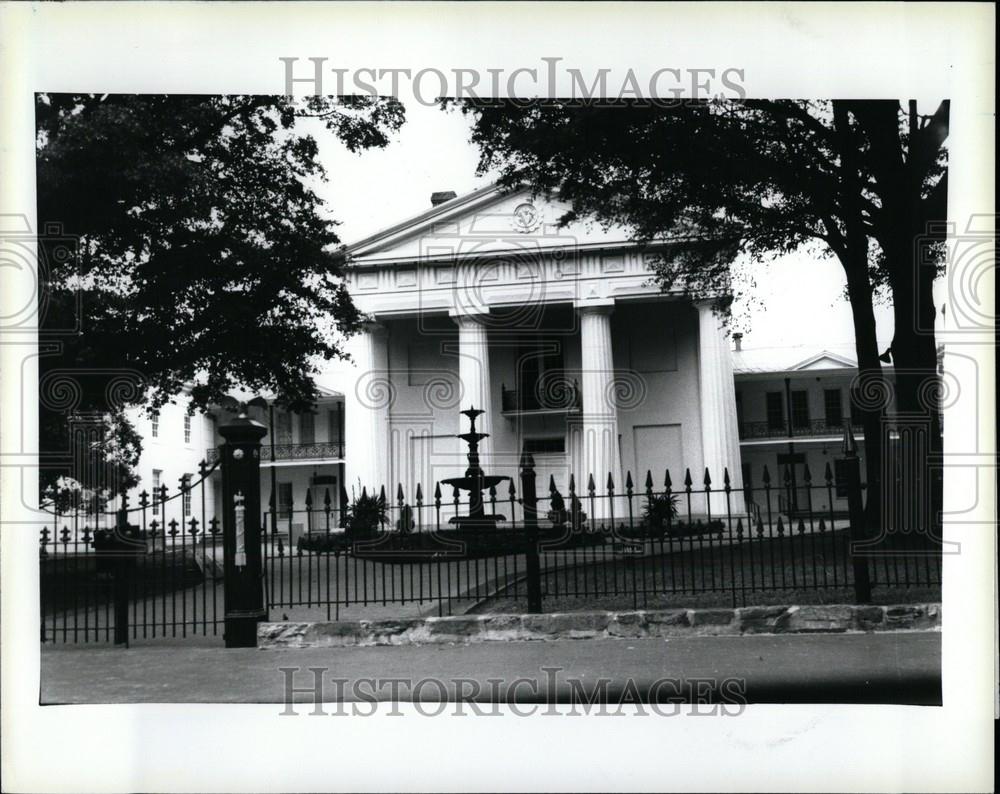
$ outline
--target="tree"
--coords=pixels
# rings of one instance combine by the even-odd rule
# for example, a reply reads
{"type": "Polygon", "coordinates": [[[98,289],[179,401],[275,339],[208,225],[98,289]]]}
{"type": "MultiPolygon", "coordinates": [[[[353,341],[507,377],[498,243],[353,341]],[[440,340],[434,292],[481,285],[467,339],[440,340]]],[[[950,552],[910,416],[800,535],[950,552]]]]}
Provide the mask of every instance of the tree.
{"type": "MultiPolygon", "coordinates": [[[[111,489],[133,485],[138,442],[123,424],[123,409],[144,402],[151,411],[190,387],[192,410],[219,400],[234,387],[274,392],[285,406],[299,410],[316,400],[313,376],[320,361],[344,355],[341,339],[355,331],[361,319],[345,287],[334,227],[311,183],[326,179],[316,141],[302,123],[308,117],[354,152],[385,146],[404,120],[404,108],[393,98],[356,97],[295,99],[271,96],[93,95],[39,94],[36,100],[38,216],[41,229],[39,306],[43,347],[40,369],[42,452],[58,456],[67,450],[68,418],[97,415],[105,430],[93,436],[94,476],[111,489]]],[[[51,488],[64,469],[43,463],[42,489],[51,488]]]]}
{"type": "MultiPolygon", "coordinates": [[[[758,260],[817,242],[843,265],[852,312],[861,391],[872,397],[888,393],[876,341],[873,301],[876,290],[886,285],[892,295],[896,330],[890,352],[900,373],[895,382],[899,409],[928,416],[936,429],[937,408],[926,396],[936,393],[937,365],[931,287],[941,268],[947,183],[946,172],[947,101],[932,116],[919,115],[914,102],[904,111],[897,102],[796,101],[688,102],[666,107],[647,102],[571,103],[555,100],[517,106],[504,101],[453,102],[473,120],[472,140],[481,148],[480,171],[497,170],[503,186],[529,185],[538,193],[555,192],[572,207],[561,223],[583,218],[627,228],[636,240],[676,242],[652,266],[663,289],[680,286],[695,297],[713,296],[721,310],[728,299],[730,263],[739,250],[758,260]]],[[[877,484],[882,458],[882,410],[874,398],[863,412],[869,484],[877,484]]],[[[868,510],[872,522],[880,517],[879,488],[869,490],[868,510]]]]}

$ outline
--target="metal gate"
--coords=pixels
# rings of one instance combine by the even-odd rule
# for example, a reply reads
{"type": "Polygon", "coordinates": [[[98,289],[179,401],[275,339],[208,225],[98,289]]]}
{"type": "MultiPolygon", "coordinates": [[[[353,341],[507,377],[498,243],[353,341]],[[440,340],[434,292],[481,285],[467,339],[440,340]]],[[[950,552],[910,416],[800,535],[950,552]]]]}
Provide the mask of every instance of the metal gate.
{"type": "Polygon", "coordinates": [[[182,480],[172,495],[165,484],[152,492],[142,491],[137,506],[129,506],[127,494],[118,498],[118,510],[109,510],[94,498],[78,492],[49,507],[53,523],[42,528],[39,536],[41,620],[40,633],[42,642],[80,643],[113,642],[124,645],[131,641],[194,636],[218,637],[224,617],[223,588],[222,526],[205,491],[219,463],[200,462],[198,481],[182,480]]]}

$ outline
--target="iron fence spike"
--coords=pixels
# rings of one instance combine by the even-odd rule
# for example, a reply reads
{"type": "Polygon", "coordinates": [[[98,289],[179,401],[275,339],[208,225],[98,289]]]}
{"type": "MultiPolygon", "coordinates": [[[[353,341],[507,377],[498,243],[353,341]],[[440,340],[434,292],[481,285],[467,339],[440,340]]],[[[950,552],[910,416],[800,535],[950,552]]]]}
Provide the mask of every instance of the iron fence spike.
{"type": "Polygon", "coordinates": [[[857,453],[857,446],[850,422],[846,422],[844,426],[844,430],[842,446],[842,450],[843,454],[849,457],[854,457],[857,453]]]}

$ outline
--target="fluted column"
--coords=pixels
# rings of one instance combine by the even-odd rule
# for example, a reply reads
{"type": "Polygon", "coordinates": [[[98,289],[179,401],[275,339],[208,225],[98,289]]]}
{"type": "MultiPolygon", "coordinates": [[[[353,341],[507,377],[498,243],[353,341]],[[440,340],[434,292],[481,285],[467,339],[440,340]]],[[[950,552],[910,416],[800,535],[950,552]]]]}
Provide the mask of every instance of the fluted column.
{"type": "MultiPolygon", "coordinates": [[[[743,512],[742,476],[732,359],[728,341],[728,335],[723,327],[721,318],[714,313],[709,302],[702,302],[697,305],[699,316],[699,390],[701,413],[701,429],[704,465],[710,473],[712,490],[722,492],[724,485],[724,472],[728,469],[732,491],[730,507],[734,515],[743,512]]],[[[720,492],[711,502],[713,516],[724,517],[727,507],[724,495],[720,492]]],[[[699,472],[692,471],[695,490],[703,487],[704,470],[699,472]]]]}
{"type": "MultiPolygon", "coordinates": [[[[460,409],[472,407],[486,411],[477,420],[477,431],[491,435],[479,443],[480,462],[484,470],[491,471],[493,444],[493,409],[487,324],[489,313],[455,313],[451,315],[459,328],[459,374],[462,395],[460,409]]],[[[460,432],[468,431],[468,426],[461,424],[460,432]]],[[[464,417],[459,417],[462,424],[467,421],[464,417]]]]}
{"type": "Polygon", "coordinates": [[[346,423],[345,428],[345,464],[347,481],[344,485],[350,497],[352,488],[358,496],[363,486],[370,493],[377,493],[382,486],[390,493],[391,476],[388,451],[389,418],[394,392],[389,376],[388,355],[388,333],[385,327],[375,323],[367,323],[352,341],[352,353],[355,363],[355,387],[345,390],[346,423]]]}
{"type": "MultiPolygon", "coordinates": [[[[618,443],[617,408],[615,398],[615,381],[610,322],[613,302],[599,305],[579,307],[581,349],[582,437],[579,442],[582,470],[577,473],[578,492],[585,493],[588,477],[593,474],[597,492],[602,495],[606,489],[608,474],[612,476],[617,494],[623,492],[618,443]]],[[[611,513],[607,499],[598,499],[594,504],[595,519],[605,518],[611,513]]],[[[615,505],[615,515],[619,515],[620,499],[615,505]]]]}

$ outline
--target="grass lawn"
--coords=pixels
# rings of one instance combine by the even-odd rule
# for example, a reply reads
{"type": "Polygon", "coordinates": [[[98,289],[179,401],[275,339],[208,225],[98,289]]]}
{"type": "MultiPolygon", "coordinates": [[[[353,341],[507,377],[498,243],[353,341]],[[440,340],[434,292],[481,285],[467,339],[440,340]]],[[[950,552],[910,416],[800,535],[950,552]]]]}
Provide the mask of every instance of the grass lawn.
{"type": "MultiPolygon", "coordinates": [[[[547,570],[542,574],[543,608],[545,612],[601,610],[716,607],[786,604],[854,603],[853,568],[844,533],[839,532],[818,536],[803,535],[778,539],[757,539],[739,545],[723,546],[695,542],[686,550],[634,558],[609,557],[605,552],[582,551],[557,570],[547,570]]],[[[880,604],[940,601],[940,556],[918,554],[912,550],[870,557],[867,564],[873,584],[873,601],[880,604]]],[[[522,580],[481,604],[472,611],[495,613],[527,611],[526,585],[522,580]]]]}

